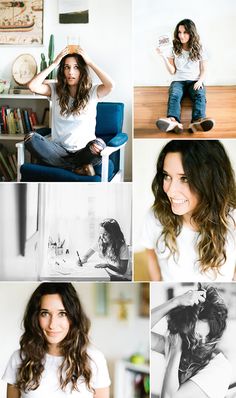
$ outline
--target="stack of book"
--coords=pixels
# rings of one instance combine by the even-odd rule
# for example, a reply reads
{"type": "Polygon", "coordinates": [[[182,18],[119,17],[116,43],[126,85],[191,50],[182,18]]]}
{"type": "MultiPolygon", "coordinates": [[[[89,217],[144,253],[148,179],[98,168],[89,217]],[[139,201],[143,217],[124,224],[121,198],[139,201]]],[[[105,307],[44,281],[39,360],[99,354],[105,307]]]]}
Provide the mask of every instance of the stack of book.
{"type": "Polygon", "coordinates": [[[35,112],[30,108],[11,108],[7,105],[1,107],[0,120],[0,134],[26,134],[31,131],[43,126],[39,124],[36,112],[35,112]]]}
{"type": "Polygon", "coordinates": [[[26,86],[14,86],[16,87],[11,87],[9,90],[9,94],[22,94],[33,95],[32,91],[26,86]]]}
{"type": "Polygon", "coordinates": [[[0,145],[0,181],[16,181],[17,173],[17,163],[16,154],[14,153],[9,153],[9,152],[6,147],[1,144],[0,145]]]}

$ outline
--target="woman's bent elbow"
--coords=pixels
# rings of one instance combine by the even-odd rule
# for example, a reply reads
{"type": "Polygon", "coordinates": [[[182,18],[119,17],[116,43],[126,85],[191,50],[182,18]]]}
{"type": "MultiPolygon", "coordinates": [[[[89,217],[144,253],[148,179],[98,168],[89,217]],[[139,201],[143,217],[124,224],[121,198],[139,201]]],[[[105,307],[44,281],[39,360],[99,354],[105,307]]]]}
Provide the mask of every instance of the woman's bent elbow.
{"type": "Polygon", "coordinates": [[[109,92],[113,91],[113,90],[115,87],[115,83],[112,79],[110,83],[108,86],[108,88],[109,92]]]}

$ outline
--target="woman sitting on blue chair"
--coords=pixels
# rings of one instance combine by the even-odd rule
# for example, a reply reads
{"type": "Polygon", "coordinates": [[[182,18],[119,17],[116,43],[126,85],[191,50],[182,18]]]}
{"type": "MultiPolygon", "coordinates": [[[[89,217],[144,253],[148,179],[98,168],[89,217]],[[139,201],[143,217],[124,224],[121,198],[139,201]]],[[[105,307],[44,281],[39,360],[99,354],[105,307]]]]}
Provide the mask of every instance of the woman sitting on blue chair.
{"type": "Polygon", "coordinates": [[[38,162],[47,165],[64,168],[83,175],[95,175],[93,166],[97,165],[101,163],[101,158],[100,153],[106,146],[105,142],[100,138],[96,138],[95,133],[97,101],[110,93],[113,87],[113,82],[111,78],[95,64],[85,51],[79,47],[76,53],[69,53],[69,47],[65,47],[57,56],[52,64],[33,78],[29,84],[29,88],[35,93],[51,97],[52,103],[52,139],[51,141],[37,133],[31,132],[25,136],[25,146],[38,162]],[[57,82],[53,83],[45,83],[44,81],[47,77],[58,65],[57,82]],[[92,69],[101,81],[101,84],[93,85],[89,73],[88,66],[92,69]]]}

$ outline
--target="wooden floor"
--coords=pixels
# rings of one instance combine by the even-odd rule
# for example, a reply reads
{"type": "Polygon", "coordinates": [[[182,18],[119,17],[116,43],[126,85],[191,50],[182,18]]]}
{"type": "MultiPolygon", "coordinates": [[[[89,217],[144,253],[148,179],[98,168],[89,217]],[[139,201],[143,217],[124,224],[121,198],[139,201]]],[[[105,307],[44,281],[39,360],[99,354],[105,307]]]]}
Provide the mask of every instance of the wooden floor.
{"type": "Polygon", "coordinates": [[[182,110],[181,121],[184,126],[184,132],[180,134],[162,132],[157,128],[155,123],[158,118],[166,116],[168,96],[168,87],[134,87],[134,138],[187,138],[236,138],[236,86],[212,86],[206,88],[207,92],[207,107],[206,112],[207,116],[213,118],[216,124],[214,128],[208,132],[199,132],[192,134],[187,131],[191,118],[192,105],[189,98],[184,98],[182,105],[182,110]]]}

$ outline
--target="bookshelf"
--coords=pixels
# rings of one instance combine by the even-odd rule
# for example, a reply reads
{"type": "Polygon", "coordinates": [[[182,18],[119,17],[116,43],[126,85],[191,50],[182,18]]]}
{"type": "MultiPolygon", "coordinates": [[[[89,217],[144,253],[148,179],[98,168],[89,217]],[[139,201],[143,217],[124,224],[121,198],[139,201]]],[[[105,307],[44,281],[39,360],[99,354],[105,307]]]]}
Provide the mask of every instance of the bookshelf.
{"type": "MultiPolygon", "coordinates": [[[[0,94],[0,108],[7,105],[11,108],[32,108],[33,111],[37,113],[38,118],[41,123],[45,108],[50,108],[50,98],[40,95],[31,93],[33,94],[0,94]]],[[[23,134],[0,134],[0,140],[7,141],[12,141],[23,140],[24,136],[23,134]]]]}
{"type": "Polygon", "coordinates": [[[126,360],[118,360],[115,365],[115,373],[114,394],[114,398],[145,398],[149,397],[149,393],[145,393],[144,383],[144,379],[149,376],[149,364],[134,364],[126,360]]]}
{"type": "MultiPolygon", "coordinates": [[[[49,115],[51,114],[50,110],[51,106],[50,98],[32,93],[33,94],[0,94],[0,111],[2,111],[2,106],[13,110],[11,111],[15,118],[18,118],[16,109],[32,109],[32,112],[36,113],[39,125],[41,125],[44,114],[45,109],[49,107],[49,115]]],[[[2,155],[0,161],[3,165],[3,167],[0,163],[0,176],[1,180],[10,181],[16,179],[15,172],[16,174],[16,149],[15,144],[18,142],[23,141],[25,134],[19,133],[0,133],[0,144],[2,155]],[[5,163],[2,157],[2,156],[5,158],[5,163]],[[7,171],[5,170],[7,167],[7,171]]],[[[26,130],[26,126],[24,122],[24,125],[21,125],[21,131],[31,130],[31,128],[26,130]]],[[[25,113],[22,110],[21,113],[25,113]]],[[[30,111],[24,111],[27,113],[30,111]]],[[[17,122],[19,127],[19,120],[18,122],[17,122]]]]}

